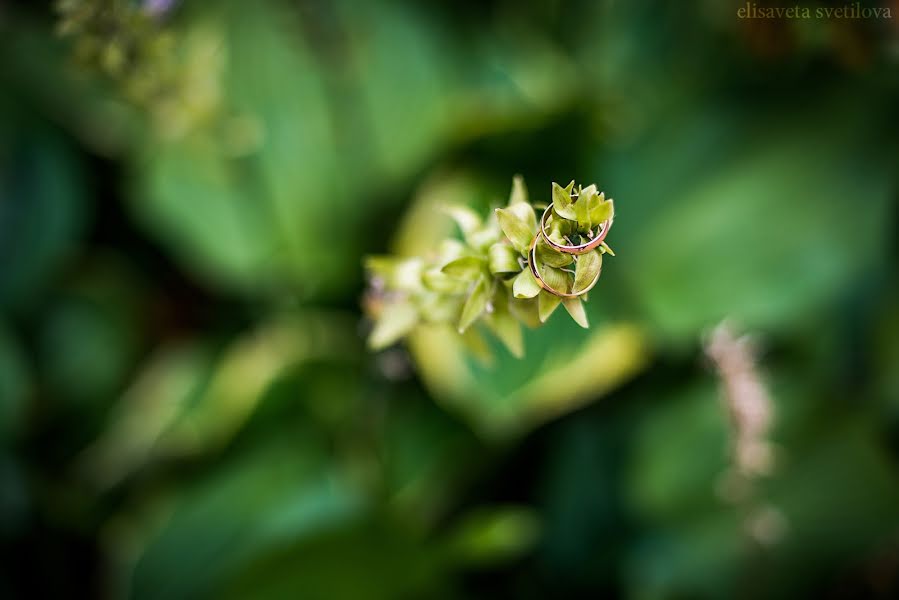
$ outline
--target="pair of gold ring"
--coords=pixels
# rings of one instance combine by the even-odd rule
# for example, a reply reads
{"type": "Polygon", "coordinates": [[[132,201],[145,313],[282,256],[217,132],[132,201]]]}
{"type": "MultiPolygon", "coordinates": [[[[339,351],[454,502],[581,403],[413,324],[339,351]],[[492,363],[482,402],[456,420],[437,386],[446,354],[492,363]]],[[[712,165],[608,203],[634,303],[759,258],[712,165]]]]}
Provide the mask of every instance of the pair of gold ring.
{"type": "Polygon", "coordinates": [[[530,270],[540,287],[553,295],[564,298],[574,298],[586,294],[595,286],[601,276],[601,267],[589,285],[580,291],[565,292],[555,289],[546,282],[540,273],[537,266],[536,247],[541,238],[551,247],[562,253],[577,256],[582,255],[595,250],[602,244],[612,224],[612,220],[606,220],[599,225],[600,229],[596,236],[583,244],[575,245],[560,244],[550,239],[546,232],[547,221],[554,205],[550,204],[545,210],[541,218],[538,232],[533,239],[530,245],[528,260],[530,270]]]}

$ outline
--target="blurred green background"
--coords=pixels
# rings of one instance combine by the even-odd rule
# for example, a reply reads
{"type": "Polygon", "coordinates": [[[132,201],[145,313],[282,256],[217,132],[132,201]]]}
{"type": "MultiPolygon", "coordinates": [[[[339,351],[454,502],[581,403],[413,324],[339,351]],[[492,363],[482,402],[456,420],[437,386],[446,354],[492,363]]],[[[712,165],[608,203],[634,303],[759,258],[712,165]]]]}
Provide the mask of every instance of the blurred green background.
{"type": "Polygon", "coordinates": [[[562,598],[899,597],[899,291],[896,205],[899,189],[899,4],[890,19],[739,19],[739,2],[582,1],[168,1],[0,2],[0,535],[3,545],[0,598],[562,598]],[[492,341],[474,355],[443,329],[421,330],[404,345],[374,355],[365,350],[362,259],[367,253],[421,253],[454,230],[435,206],[456,201],[484,210],[505,200],[514,173],[524,174],[534,201],[549,201],[550,181],[596,183],[616,200],[617,221],[608,241],[616,251],[588,305],[592,329],[584,331],[559,312],[543,328],[526,332],[526,358],[518,361],[492,341]],[[776,470],[756,483],[758,497],[778,515],[779,534],[760,544],[744,531],[745,511],[716,490],[730,462],[730,428],[718,377],[703,354],[703,336],[725,318],[759,343],[757,370],[773,398],[776,470]]]}

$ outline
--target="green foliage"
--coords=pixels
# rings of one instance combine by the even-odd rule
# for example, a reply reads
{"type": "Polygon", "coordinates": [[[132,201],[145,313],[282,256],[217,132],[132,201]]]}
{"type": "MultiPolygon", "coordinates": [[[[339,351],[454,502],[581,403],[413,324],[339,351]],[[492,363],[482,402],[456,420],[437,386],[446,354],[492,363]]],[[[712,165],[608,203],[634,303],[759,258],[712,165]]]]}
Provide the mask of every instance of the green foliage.
{"type": "Polygon", "coordinates": [[[0,476],[0,593],[3,597],[214,598],[385,598],[580,597],[670,598],[895,596],[899,385],[899,284],[896,277],[897,99],[891,20],[741,20],[722,2],[685,7],[665,2],[476,3],[103,0],[58,1],[56,14],[35,2],[3,2],[0,30],[0,476]],[[707,368],[701,341],[724,317],[757,340],[755,372],[772,399],[773,470],[747,491],[729,477],[733,436],[718,374],[707,368]],[[614,203],[593,186],[553,184],[599,180],[627,209],[608,244],[576,257],[551,247],[589,243],[614,216],[614,203]],[[534,251],[544,281],[577,293],[602,272],[602,284],[582,298],[560,299],[543,290],[526,263],[542,215],[552,205],[534,251]]]}

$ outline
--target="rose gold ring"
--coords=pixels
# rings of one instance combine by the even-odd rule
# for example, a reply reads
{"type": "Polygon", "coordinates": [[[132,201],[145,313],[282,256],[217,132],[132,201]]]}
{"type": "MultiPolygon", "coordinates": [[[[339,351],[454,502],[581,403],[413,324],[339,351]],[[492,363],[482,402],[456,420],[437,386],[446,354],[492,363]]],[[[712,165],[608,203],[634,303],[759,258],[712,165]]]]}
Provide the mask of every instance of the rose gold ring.
{"type": "Polygon", "coordinates": [[[552,202],[545,210],[540,221],[540,233],[549,246],[562,253],[573,255],[577,255],[584,254],[599,247],[605,238],[612,225],[612,221],[607,219],[600,224],[600,230],[595,238],[590,239],[589,241],[579,245],[565,245],[552,241],[546,231],[546,222],[553,207],[552,202]]]}
{"type": "Polygon", "coordinates": [[[551,286],[544,280],[537,267],[536,252],[536,246],[541,236],[539,234],[534,237],[531,243],[528,256],[528,264],[531,272],[540,287],[553,295],[563,298],[573,298],[581,296],[590,291],[597,283],[601,275],[602,266],[600,263],[600,268],[592,282],[582,290],[575,292],[563,292],[556,289],[551,286]]]}

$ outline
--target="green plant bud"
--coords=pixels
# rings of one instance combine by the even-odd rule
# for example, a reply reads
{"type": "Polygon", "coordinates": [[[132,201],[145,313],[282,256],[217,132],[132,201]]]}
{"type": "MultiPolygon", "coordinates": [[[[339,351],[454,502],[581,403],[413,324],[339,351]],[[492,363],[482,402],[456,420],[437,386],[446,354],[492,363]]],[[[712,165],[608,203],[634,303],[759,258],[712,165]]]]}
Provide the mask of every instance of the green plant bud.
{"type": "Polygon", "coordinates": [[[518,251],[507,243],[496,243],[491,246],[488,251],[488,268],[490,272],[495,274],[510,273],[517,273],[523,269],[519,262],[520,255],[518,251]]]}
{"type": "Polygon", "coordinates": [[[463,306],[458,328],[460,333],[464,331],[483,314],[487,306],[489,295],[489,280],[485,277],[481,277],[477,282],[468,298],[463,306]]]}
{"type": "Polygon", "coordinates": [[[385,284],[388,288],[400,291],[413,292],[419,290],[422,284],[421,279],[423,267],[423,261],[418,258],[410,258],[404,259],[392,257],[377,256],[366,259],[365,268],[371,273],[383,279],[385,284]]]}
{"type": "Polygon", "coordinates": [[[542,264],[557,268],[569,266],[575,259],[572,255],[560,252],[554,249],[541,239],[538,243],[537,248],[537,255],[538,261],[542,264]]]}
{"type": "Polygon", "coordinates": [[[433,268],[424,272],[422,276],[422,281],[425,287],[432,291],[447,294],[461,294],[465,292],[470,284],[466,281],[451,277],[437,268],[433,268]]]}
{"type": "Polygon", "coordinates": [[[535,296],[532,298],[516,298],[511,300],[509,304],[510,313],[523,324],[530,328],[535,328],[540,326],[538,300],[535,296]]]}
{"type": "Polygon", "coordinates": [[[537,296],[542,289],[534,277],[529,268],[525,268],[521,272],[513,281],[513,294],[514,298],[532,298],[537,296]]]}
{"type": "Polygon", "coordinates": [[[471,328],[462,333],[461,337],[463,344],[469,353],[482,363],[489,366],[493,361],[493,355],[490,347],[477,329],[471,328]]]}
{"type": "MultiPolygon", "coordinates": [[[[521,357],[524,352],[522,326],[537,327],[547,320],[562,303],[578,326],[587,328],[589,324],[584,306],[586,292],[575,298],[564,298],[547,290],[552,289],[564,294],[585,292],[601,273],[602,254],[615,254],[605,242],[594,251],[577,256],[554,250],[539,233],[538,213],[529,202],[523,181],[517,176],[513,181],[508,204],[483,220],[466,206],[452,206],[444,208],[461,229],[464,240],[445,238],[428,258],[401,258],[375,257],[367,260],[366,267],[373,279],[372,301],[366,308],[375,315],[376,324],[368,343],[373,348],[384,347],[406,335],[419,323],[455,324],[470,352],[483,361],[492,361],[490,348],[473,325],[480,320],[513,355],[521,357]],[[542,282],[538,282],[526,261],[536,236],[535,258],[542,282]]],[[[546,225],[545,235],[556,243],[568,245],[585,243],[596,234],[595,225],[614,218],[614,205],[593,185],[576,189],[573,180],[564,188],[554,183],[552,188],[554,212],[546,225]]]]}
{"type": "Polygon", "coordinates": [[[471,256],[466,256],[452,261],[442,267],[441,272],[450,277],[458,280],[469,281],[473,281],[484,274],[484,270],[486,263],[483,258],[471,256]]]}
{"type": "Polygon", "coordinates": [[[544,290],[538,296],[539,319],[541,323],[546,321],[560,304],[562,299],[544,290]]]}
{"type": "Polygon", "coordinates": [[[368,339],[368,345],[373,350],[380,350],[394,343],[406,335],[417,325],[419,318],[419,313],[411,303],[405,301],[387,304],[381,313],[368,339]]]}
{"type": "Polygon", "coordinates": [[[576,292],[586,289],[593,281],[601,270],[602,264],[602,254],[597,249],[578,257],[575,273],[575,278],[572,290],[576,292]]]}
{"type": "Polygon", "coordinates": [[[441,293],[430,293],[421,295],[418,302],[418,307],[420,318],[424,321],[430,323],[443,323],[455,321],[459,317],[462,307],[463,301],[463,297],[459,295],[448,295],[441,293]]]}
{"type": "Polygon", "coordinates": [[[120,44],[113,42],[107,45],[104,49],[101,56],[102,66],[109,75],[115,76],[121,73],[125,66],[126,60],[125,52],[120,44]]]}
{"type": "Polygon", "coordinates": [[[573,200],[571,196],[574,186],[574,181],[571,181],[564,189],[555,182],[552,185],[553,211],[560,217],[576,221],[576,217],[573,200]]]}
{"type": "Polygon", "coordinates": [[[438,255],[438,263],[445,264],[463,256],[470,254],[469,248],[462,242],[456,239],[450,238],[446,238],[439,243],[437,255],[438,255]]]}
{"type": "Polygon", "coordinates": [[[526,188],[523,177],[520,175],[515,175],[513,178],[512,188],[509,200],[509,206],[516,204],[529,204],[527,188],[526,188]]]}
{"type": "Polygon", "coordinates": [[[474,250],[480,252],[485,250],[495,243],[501,240],[502,236],[501,232],[498,227],[493,227],[487,226],[474,232],[468,236],[467,241],[470,247],[474,250]]]}
{"type": "Polygon", "coordinates": [[[609,200],[598,202],[589,210],[589,216],[592,226],[596,226],[606,220],[612,219],[614,215],[614,204],[612,199],[609,200]]]}
{"type": "Polygon", "coordinates": [[[575,219],[577,222],[579,230],[588,230],[591,226],[588,205],[589,194],[578,197],[574,204],[575,219]]]}
{"type": "Polygon", "coordinates": [[[567,293],[571,291],[571,279],[568,273],[560,269],[545,265],[539,265],[539,272],[543,279],[549,286],[558,291],[567,293]]]}
{"type": "Polygon", "coordinates": [[[567,244],[565,237],[572,233],[572,222],[564,219],[554,219],[547,228],[547,234],[550,239],[559,244],[567,244]]]}
{"type": "Polygon", "coordinates": [[[523,336],[520,323],[510,311],[510,301],[507,290],[502,286],[498,286],[492,301],[494,308],[493,312],[486,315],[485,322],[490,329],[509,351],[513,355],[519,358],[523,357],[524,351],[523,336]]]}
{"type": "Polygon", "coordinates": [[[529,227],[525,221],[520,218],[512,210],[499,208],[496,212],[499,223],[505,236],[522,255],[526,255],[535,233],[535,228],[529,227]]]}
{"type": "Polygon", "coordinates": [[[468,207],[455,205],[444,206],[443,209],[457,224],[467,242],[470,236],[482,227],[482,221],[480,217],[475,211],[468,207]]]}
{"type": "Polygon", "coordinates": [[[583,304],[582,300],[579,296],[578,298],[565,298],[563,301],[565,308],[574,321],[583,328],[589,328],[589,324],[583,304]]]}

